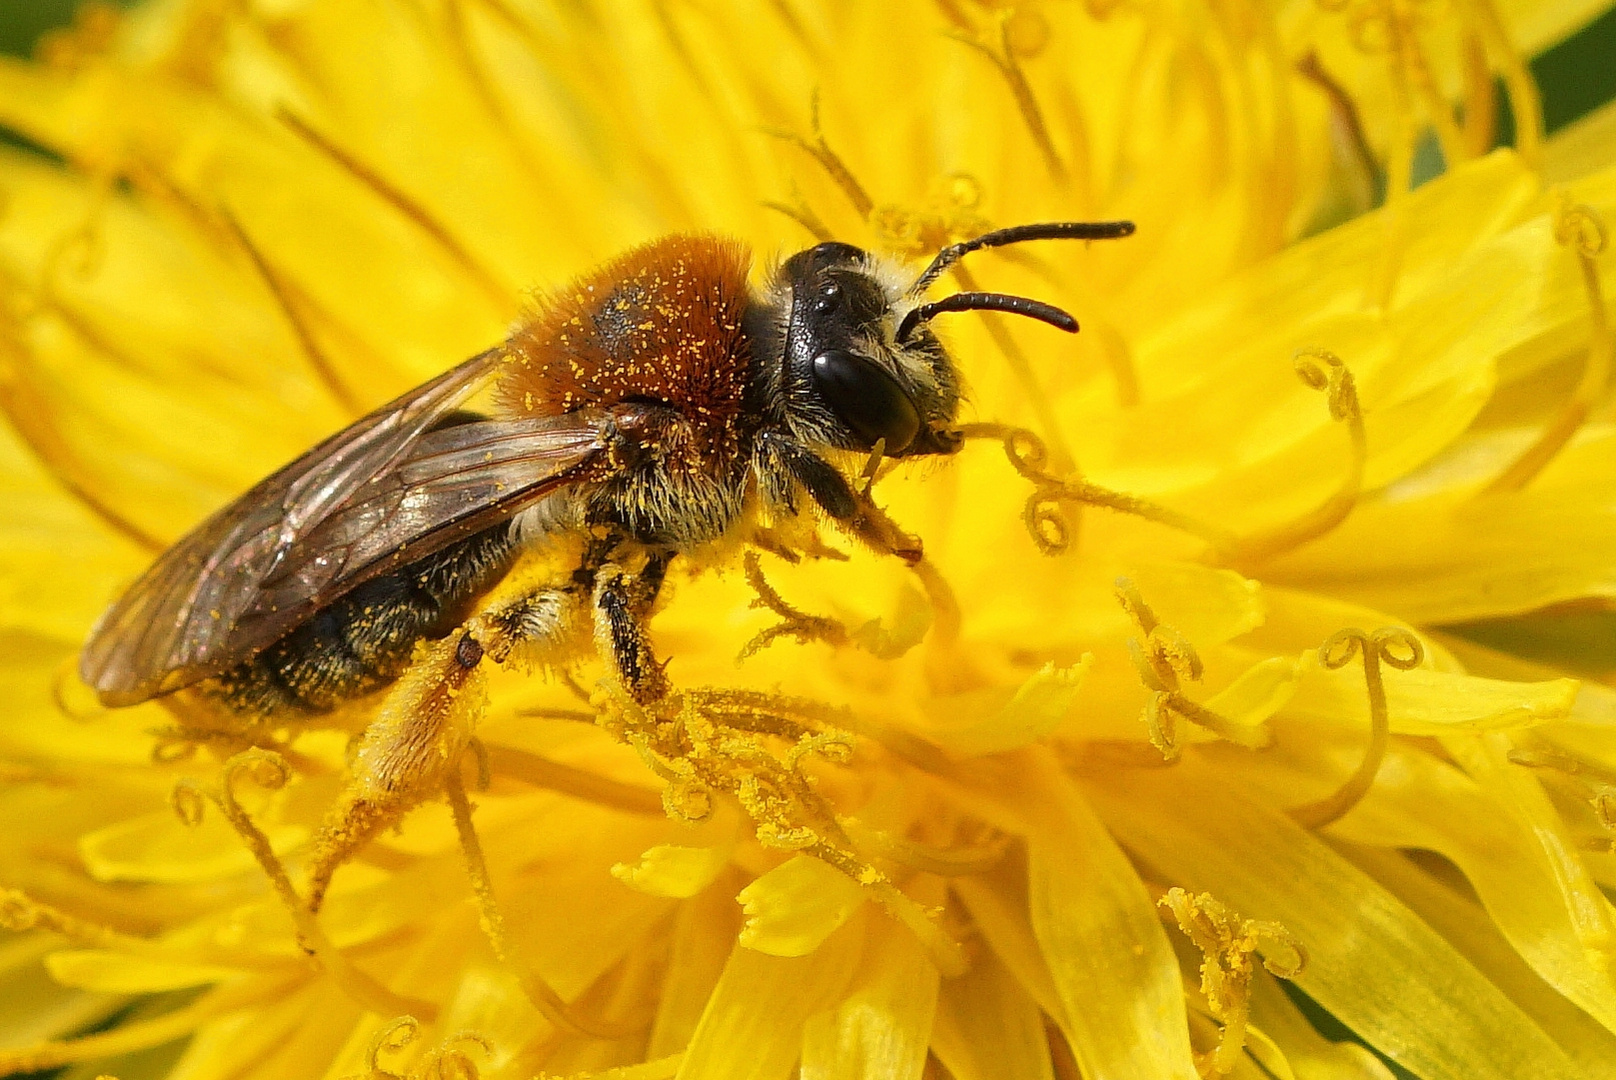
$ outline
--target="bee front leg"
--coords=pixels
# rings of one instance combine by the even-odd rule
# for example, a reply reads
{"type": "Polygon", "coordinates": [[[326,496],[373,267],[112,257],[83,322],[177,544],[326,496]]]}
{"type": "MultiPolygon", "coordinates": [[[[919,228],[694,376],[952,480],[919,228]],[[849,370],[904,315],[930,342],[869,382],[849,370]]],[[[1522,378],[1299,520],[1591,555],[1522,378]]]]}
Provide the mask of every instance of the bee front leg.
{"type": "Polygon", "coordinates": [[[905,531],[871,500],[867,493],[856,492],[839,470],[816,454],[784,436],[767,433],[759,438],[760,448],[767,462],[765,476],[780,471],[800,485],[824,512],[878,552],[895,555],[910,565],[918,564],[924,557],[920,538],[905,531]]]}
{"type": "Polygon", "coordinates": [[[642,705],[661,699],[671,688],[662,663],[657,661],[651,649],[646,621],[666,573],[670,555],[652,555],[639,574],[630,574],[614,564],[603,565],[596,573],[593,603],[595,615],[595,639],[598,652],[614,669],[617,676],[634,701],[642,705]]]}

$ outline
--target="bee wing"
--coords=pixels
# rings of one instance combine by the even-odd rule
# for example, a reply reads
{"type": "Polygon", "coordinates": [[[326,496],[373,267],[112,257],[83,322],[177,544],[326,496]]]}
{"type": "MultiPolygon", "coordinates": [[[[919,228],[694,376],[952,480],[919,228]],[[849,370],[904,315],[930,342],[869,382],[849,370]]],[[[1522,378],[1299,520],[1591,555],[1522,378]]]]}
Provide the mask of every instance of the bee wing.
{"type": "Polygon", "coordinates": [[[267,478],[169,549],[101,619],[81,655],[80,674],[107,705],[131,705],[219,673],[254,655],[359,582],[425,555],[512,515],[565,483],[600,452],[600,414],[582,413],[528,420],[487,420],[436,428],[440,423],[488,382],[500,361],[490,350],[362,418],[267,478]]]}

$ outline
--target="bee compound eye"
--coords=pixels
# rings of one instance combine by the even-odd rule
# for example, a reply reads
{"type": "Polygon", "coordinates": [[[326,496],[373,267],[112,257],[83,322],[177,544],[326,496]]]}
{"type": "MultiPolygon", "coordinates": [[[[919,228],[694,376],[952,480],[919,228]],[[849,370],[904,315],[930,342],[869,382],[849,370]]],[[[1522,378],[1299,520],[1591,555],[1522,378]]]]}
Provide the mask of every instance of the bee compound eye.
{"type": "Polygon", "coordinates": [[[886,439],[885,452],[896,457],[912,444],[920,428],[920,420],[913,402],[897,380],[868,359],[846,350],[828,350],[815,357],[812,366],[812,379],[815,390],[829,408],[854,432],[871,447],[878,439],[886,439]]]}

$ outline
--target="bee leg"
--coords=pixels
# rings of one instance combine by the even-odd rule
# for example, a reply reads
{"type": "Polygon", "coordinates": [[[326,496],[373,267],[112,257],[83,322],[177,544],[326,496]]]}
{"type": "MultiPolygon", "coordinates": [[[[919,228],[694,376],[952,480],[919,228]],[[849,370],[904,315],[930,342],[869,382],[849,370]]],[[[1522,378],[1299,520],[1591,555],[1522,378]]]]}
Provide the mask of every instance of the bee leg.
{"type": "Polygon", "coordinates": [[[904,531],[864,493],[857,493],[842,474],[831,464],[795,442],[778,435],[766,434],[760,438],[763,452],[772,458],[774,464],[795,480],[826,513],[878,552],[896,555],[910,565],[920,562],[924,555],[920,538],[904,531]]]}
{"type": "Polygon", "coordinates": [[[482,711],[485,647],[470,623],[444,639],[429,644],[387,694],[375,719],[368,725],[358,743],[340,795],[314,837],[308,868],[308,907],[318,912],[334,872],[381,832],[399,823],[407,812],[422,803],[440,797],[450,770],[456,769],[482,711]]]}
{"type": "Polygon", "coordinates": [[[596,574],[594,596],[596,646],[599,653],[611,663],[618,677],[635,702],[646,705],[666,695],[670,687],[663,664],[657,661],[650,646],[646,620],[664,578],[671,555],[658,554],[652,556],[639,574],[629,574],[613,564],[602,566],[596,574]]]}

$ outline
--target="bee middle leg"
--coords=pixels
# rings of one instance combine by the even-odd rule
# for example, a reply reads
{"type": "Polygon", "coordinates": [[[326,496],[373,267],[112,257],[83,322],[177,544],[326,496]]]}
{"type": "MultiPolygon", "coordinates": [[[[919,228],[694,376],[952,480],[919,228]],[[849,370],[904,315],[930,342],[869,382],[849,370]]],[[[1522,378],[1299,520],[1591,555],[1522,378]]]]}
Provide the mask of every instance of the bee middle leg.
{"type": "Polygon", "coordinates": [[[671,553],[652,554],[639,573],[630,573],[613,564],[604,565],[596,572],[593,601],[597,652],[613,667],[616,675],[635,702],[644,705],[665,697],[671,687],[663,663],[656,660],[651,648],[646,621],[665,577],[671,553]]]}

